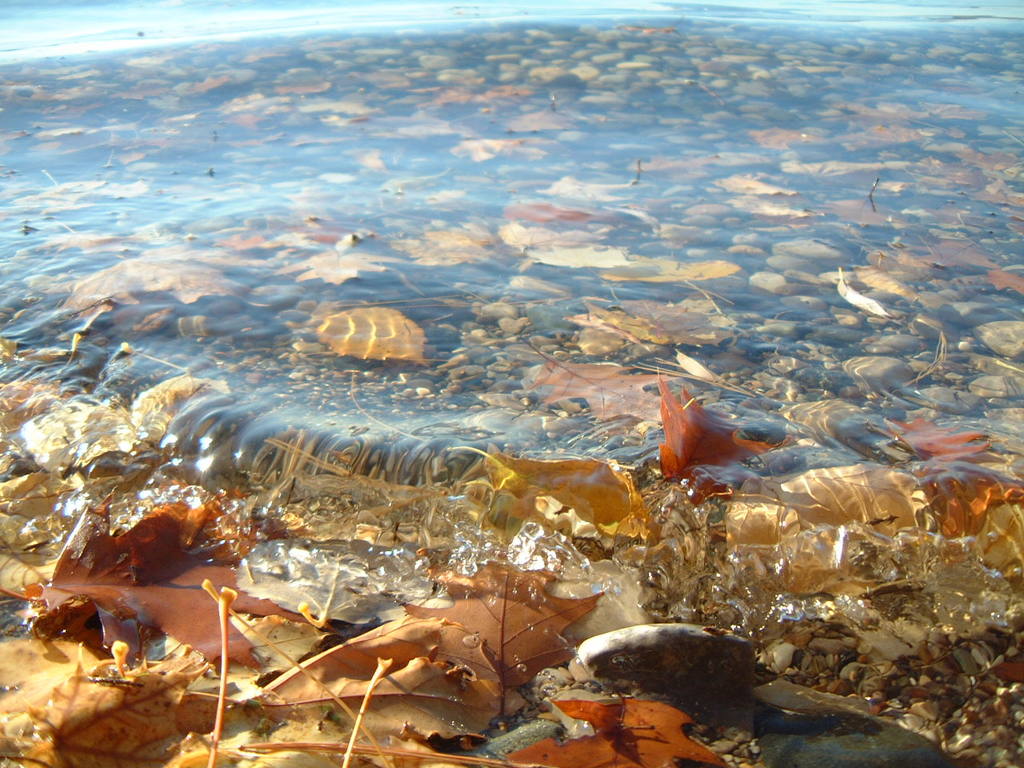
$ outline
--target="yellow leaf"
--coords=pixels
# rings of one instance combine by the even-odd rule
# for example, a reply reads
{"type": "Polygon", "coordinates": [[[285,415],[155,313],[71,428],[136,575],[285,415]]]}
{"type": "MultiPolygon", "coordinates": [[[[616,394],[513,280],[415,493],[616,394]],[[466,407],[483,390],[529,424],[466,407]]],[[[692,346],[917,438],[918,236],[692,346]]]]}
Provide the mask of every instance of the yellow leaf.
{"type": "Polygon", "coordinates": [[[500,497],[505,494],[508,508],[503,511],[522,520],[537,518],[537,499],[542,496],[551,497],[564,506],[573,509],[580,518],[595,525],[605,534],[647,537],[651,532],[648,512],[629,474],[607,463],[594,459],[543,460],[516,457],[496,451],[488,455],[487,467],[490,481],[500,497]]]}
{"type": "Polygon", "coordinates": [[[424,363],[425,334],[419,326],[399,311],[390,308],[368,307],[341,312],[327,316],[318,328],[318,339],[338,354],[362,359],[385,360],[390,359],[424,363]]]}

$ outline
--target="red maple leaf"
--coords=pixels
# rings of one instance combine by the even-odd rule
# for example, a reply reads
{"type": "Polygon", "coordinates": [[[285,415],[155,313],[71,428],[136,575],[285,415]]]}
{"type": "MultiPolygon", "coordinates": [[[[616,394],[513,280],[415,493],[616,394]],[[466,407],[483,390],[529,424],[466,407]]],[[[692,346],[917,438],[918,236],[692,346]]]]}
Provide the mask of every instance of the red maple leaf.
{"type": "Polygon", "coordinates": [[[986,436],[979,432],[957,432],[951,429],[938,426],[922,418],[907,423],[896,421],[891,422],[901,428],[902,432],[893,434],[913,450],[923,460],[938,459],[951,461],[976,459],[991,446],[986,436]]]}

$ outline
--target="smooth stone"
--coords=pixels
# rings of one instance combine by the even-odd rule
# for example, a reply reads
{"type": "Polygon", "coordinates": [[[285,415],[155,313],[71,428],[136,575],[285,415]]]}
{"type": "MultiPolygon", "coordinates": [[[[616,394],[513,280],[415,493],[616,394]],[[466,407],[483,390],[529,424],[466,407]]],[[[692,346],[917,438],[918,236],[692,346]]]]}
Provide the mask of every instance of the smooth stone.
{"type": "Polygon", "coordinates": [[[771,294],[780,295],[786,295],[792,292],[792,287],[783,275],[773,272],[760,271],[752,274],[749,279],[749,283],[751,287],[771,294]]]}
{"type": "Polygon", "coordinates": [[[896,354],[914,354],[920,351],[923,347],[921,339],[914,335],[896,333],[879,337],[876,341],[864,345],[863,349],[868,353],[877,355],[896,354]]]}
{"type": "Polygon", "coordinates": [[[898,358],[882,356],[860,356],[851,358],[843,363],[843,368],[854,380],[861,389],[866,392],[887,392],[906,384],[914,378],[916,372],[903,360],[898,358]]]}
{"type": "Polygon", "coordinates": [[[985,345],[998,354],[1011,359],[1024,359],[1024,321],[1009,320],[992,322],[977,326],[975,330],[979,338],[985,345]]]}
{"type": "Polygon", "coordinates": [[[883,718],[873,716],[864,711],[866,702],[811,690],[780,680],[755,689],[754,695],[763,705],[757,712],[756,732],[763,762],[769,768],[890,768],[954,768],[953,764],[927,739],[883,718]]]}
{"type": "Polygon", "coordinates": [[[943,412],[957,414],[965,414],[978,407],[982,404],[982,399],[973,393],[960,391],[951,387],[937,386],[933,386],[920,389],[920,394],[928,400],[933,408],[943,412]]]}
{"type": "Polygon", "coordinates": [[[785,297],[779,302],[784,306],[818,314],[824,313],[828,308],[827,302],[815,296],[799,295],[785,297]]]}
{"type": "Polygon", "coordinates": [[[772,253],[774,257],[786,256],[794,258],[802,262],[819,265],[823,262],[831,264],[842,262],[844,258],[842,252],[832,246],[817,240],[809,239],[797,239],[789,241],[777,243],[772,247],[772,253]]]}
{"type": "Polygon", "coordinates": [[[807,338],[821,343],[833,345],[842,345],[855,343],[860,341],[865,333],[857,328],[852,328],[839,325],[825,325],[814,327],[807,338]]]}
{"type": "Polygon", "coordinates": [[[1024,387],[1019,379],[1002,375],[982,375],[972,380],[968,385],[969,391],[978,397],[987,398],[1015,397],[1024,394],[1024,387]]]}
{"type": "Polygon", "coordinates": [[[634,690],[666,700],[705,724],[736,727],[749,731],[752,727],[753,702],[751,693],[754,677],[754,651],[749,641],[734,635],[709,631],[697,625],[677,623],[636,625],[589,638],[579,646],[578,656],[595,677],[620,690],[634,690]]]}
{"type": "Polygon", "coordinates": [[[508,754],[528,747],[544,739],[557,737],[561,731],[561,726],[555,721],[543,719],[538,719],[529,721],[510,731],[490,739],[470,754],[475,754],[502,759],[508,754]]]}
{"type": "Polygon", "coordinates": [[[938,308],[938,312],[941,317],[957,324],[974,327],[989,322],[1012,320],[1012,316],[1008,317],[1008,312],[1005,308],[991,302],[970,301],[966,302],[952,302],[938,308]]]}

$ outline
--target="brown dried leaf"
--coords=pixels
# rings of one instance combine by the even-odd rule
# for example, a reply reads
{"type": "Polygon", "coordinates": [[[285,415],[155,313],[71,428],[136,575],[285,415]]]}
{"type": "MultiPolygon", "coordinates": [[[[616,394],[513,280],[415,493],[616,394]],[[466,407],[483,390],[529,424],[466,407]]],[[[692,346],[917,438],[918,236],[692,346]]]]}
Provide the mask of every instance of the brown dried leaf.
{"type": "MultiPolygon", "coordinates": [[[[541,571],[525,572],[508,565],[489,563],[472,576],[448,572],[437,577],[455,603],[450,608],[427,608],[419,606],[406,606],[409,615],[425,618],[445,618],[471,630],[478,639],[503,693],[530,680],[542,669],[562,663],[572,657],[572,649],[560,634],[567,626],[593,609],[600,595],[579,599],[555,598],[546,589],[555,576],[541,571]]],[[[439,648],[439,657],[463,665],[469,643],[461,642],[439,648]]]]}
{"type": "Polygon", "coordinates": [[[93,666],[100,658],[83,645],[63,640],[44,640],[32,638],[9,638],[0,643],[0,678],[3,682],[4,690],[0,697],[0,713],[17,713],[27,711],[29,707],[45,705],[53,689],[81,670],[82,666],[93,666]]]}
{"type": "MultiPolygon", "coordinates": [[[[202,652],[210,661],[219,657],[221,650],[217,605],[201,588],[207,578],[217,587],[237,587],[232,557],[216,561],[209,552],[190,550],[202,537],[203,528],[221,513],[217,499],[195,508],[183,503],[165,505],[147,515],[128,531],[112,537],[106,508],[84,513],[64,546],[49,585],[32,585],[26,592],[30,598],[44,601],[47,609],[38,616],[35,627],[40,631],[66,605],[85,598],[100,612],[107,644],[118,638],[137,643],[137,634],[120,637],[134,621],[155,627],[202,652]]],[[[293,616],[273,603],[240,593],[234,605],[237,610],[263,615],[274,614],[293,616]]],[[[233,627],[228,634],[232,660],[245,664],[254,665],[250,643],[233,627]]],[[[53,631],[65,631],[64,626],[55,626],[53,631]]]]}
{"type": "Polygon", "coordinates": [[[550,360],[529,373],[522,384],[528,389],[542,389],[546,391],[543,402],[554,403],[564,399],[581,398],[586,400],[596,418],[605,419],[627,415],[649,420],[658,418],[658,398],[651,393],[646,392],[644,388],[658,383],[659,377],[653,374],[630,375],[625,368],[615,364],[578,364],[550,360]]]}
{"type": "Polygon", "coordinates": [[[424,356],[425,334],[419,326],[399,311],[382,307],[368,307],[345,311],[327,316],[318,328],[318,338],[336,353],[361,359],[386,360],[404,360],[421,364],[425,363],[424,356]]]}
{"type": "MultiPolygon", "coordinates": [[[[271,682],[265,689],[270,695],[268,705],[299,705],[333,701],[332,694],[356,706],[364,696],[379,659],[392,659],[391,668],[374,690],[369,709],[372,728],[399,734],[410,727],[424,736],[438,735],[445,738],[482,731],[499,709],[499,691],[495,682],[470,678],[463,670],[432,660],[448,624],[442,619],[426,618],[394,621],[308,659],[271,682]]],[[[464,656],[471,650],[463,646],[464,656]]]]}
{"type": "Polygon", "coordinates": [[[102,680],[95,681],[83,673],[75,674],[54,690],[47,708],[30,710],[39,741],[27,755],[31,760],[62,768],[106,768],[110,766],[159,766],[169,759],[183,736],[176,722],[186,687],[204,672],[206,665],[186,658],[175,658],[147,670],[129,672],[124,683],[105,684],[102,680]]]}

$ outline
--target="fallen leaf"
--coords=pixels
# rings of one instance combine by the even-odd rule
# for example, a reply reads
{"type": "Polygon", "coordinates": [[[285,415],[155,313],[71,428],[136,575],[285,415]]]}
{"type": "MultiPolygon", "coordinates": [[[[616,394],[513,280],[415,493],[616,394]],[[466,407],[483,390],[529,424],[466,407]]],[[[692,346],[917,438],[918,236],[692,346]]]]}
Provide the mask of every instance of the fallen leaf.
{"type": "Polygon", "coordinates": [[[677,400],[672,394],[665,380],[659,377],[658,381],[661,398],[662,417],[666,433],[666,442],[662,444],[662,472],[670,479],[676,478],[688,467],[699,464],[723,464],[738,461],[768,450],[773,446],[751,442],[737,436],[734,422],[714,411],[705,409],[696,402],[683,387],[681,400],[677,400]]]}
{"type": "MultiPolygon", "coordinates": [[[[209,551],[191,549],[202,537],[203,529],[221,513],[217,499],[195,508],[183,503],[164,505],[144,517],[128,531],[115,536],[110,534],[107,508],[84,511],[64,546],[49,584],[28,586],[25,596],[46,603],[35,624],[40,631],[66,605],[77,605],[75,599],[86,600],[85,610],[99,611],[107,644],[119,638],[139,645],[137,636],[118,637],[125,628],[124,622],[135,622],[158,628],[213,660],[220,656],[221,642],[216,604],[202,589],[203,580],[209,579],[216,588],[237,586],[230,558],[213,559],[209,551]]],[[[234,604],[236,610],[262,615],[275,614],[292,616],[273,603],[240,593],[234,604]]],[[[229,632],[231,659],[244,664],[254,665],[250,643],[233,627],[229,632]]]]}
{"type": "Polygon", "coordinates": [[[919,458],[925,460],[936,458],[952,461],[964,460],[969,461],[981,458],[990,446],[986,436],[980,432],[958,432],[949,428],[940,427],[922,418],[918,418],[908,423],[892,421],[901,431],[892,434],[910,447],[919,458]]]}
{"type": "Polygon", "coordinates": [[[559,247],[531,248],[527,254],[530,261],[557,267],[606,269],[616,267],[622,267],[631,264],[628,253],[625,249],[606,246],[594,245],[592,246],[559,247]]]}
{"type": "Polygon", "coordinates": [[[724,466],[738,463],[744,459],[777,447],[772,444],[744,439],[738,435],[735,423],[714,411],[705,409],[696,402],[683,387],[681,401],[677,400],[662,377],[658,381],[661,397],[661,414],[666,440],[659,445],[661,471],[666,479],[687,481],[696,497],[702,498],[722,490],[720,482],[713,476],[696,471],[703,465],[724,466]]]}
{"type": "Polygon", "coordinates": [[[560,743],[553,739],[547,739],[507,755],[515,763],[551,766],[555,768],[671,768],[684,762],[688,765],[725,765],[719,757],[705,747],[691,740],[683,729],[694,722],[687,714],[666,704],[631,698],[625,698],[611,703],[581,700],[560,700],[553,703],[569,716],[587,721],[593,726],[596,734],[560,743]]]}
{"type": "Polygon", "coordinates": [[[1011,289],[1024,294],[1024,276],[1015,273],[1000,269],[996,269],[988,272],[988,278],[992,285],[998,289],[1011,289]]]}
{"type": "MultiPolygon", "coordinates": [[[[491,680],[472,679],[464,671],[469,666],[455,667],[431,659],[438,653],[442,635],[450,626],[442,618],[427,618],[395,620],[314,656],[282,674],[265,687],[268,705],[297,705],[330,702],[335,696],[355,705],[362,700],[379,659],[391,659],[391,667],[374,691],[368,712],[376,719],[375,728],[398,733],[410,727],[427,737],[436,734],[445,738],[482,731],[498,712],[500,695],[497,684],[491,680]]],[[[460,642],[462,657],[470,656],[472,649],[460,642]]],[[[478,649],[477,668],[487,663],[478,649]]]]}
{"type": "Polygon", "coordinates": [[[634,485],[631,475],[607,463],[594,459],[542,460],[516,457],[498,452],[488,454],[487,470],[490,481],[497,494],[495,504],[503,513],[520,520],[537,519],[537,499],[542,496],[551,497],[606,534],[647,537],[650,520],[646,508],[634,485]],[[506,496],[512,499],[511,504],[503,505],[501,499],[506,496]]]}
{"type": "Polygon", "coordinates": [[[551,404],[564,399],[581,398],[586,400],[594,416],[600,419],[608,419],[626,415],[641,418],[657,418],[658,404],[657,397],[644,389],[658,382],[660,378],[654,374],[641,374],[633,375],[617,364],[578,364],[551,360],[529,372],[523,382],[525,388],[545,390],[543,402],[551,404]]]}
{"type": "Polygon", "coordinates": [[[383,307],[367,307],[345,311],[327,316],[318,328],[318,338],[337,354],[367,360],[404,360],[420,364],[424,363],[425,334],[419,326],[399,311],[383,307]]]}
{"type": "Polygon", "coordinates": [[[582,210],[562,208],[546,203],[539,202],[510,205],[506,207],[504,213],[506,218],[514,220],[525,220],[538,223],[546,223],[554,221],[570,221],[577,222],[588,221],[595,218],[596,214],[582,210]]]}
{"type": "Polygon", "coordinates": [[[701,281],[729,276],[739,271],[741,267],[731,262],[718,260],[688,263],[681,263],[671,259],[649,258],[633,258],[628,265],[602,270],[601,277],[608,280],[619,281],[652,282],[674,282],[701,281]]]}
{"type": "MultiPolygon", "coordinates": [[[[291,265],[278,270],[276,274],[290,274],[299,272],[295,279],[300,282],[314,279],[318,279],[330,284],[339,285],[360,275],[365,272],[385,272],[388,268],[377,262],[393,260],[382,257],[376,257],[358,250],[353,250],[348,247],[340,247],[333,250],[316,254],[291,265]]],[[[348,241],[339,241],[339,244],[348,241]]]]}
{"type": "MultiPolygon", "coordinates": [[[[546,591],[555,576],[541,571],[521,571],[509,565],[489,563],[472,576],[448,572],[436,577],[455,603],[449,608],[430,608],[407,605],[407,612],[414,617],[448,619],[466,628],[478,640],[503,694],[529,681],[542,669],[563,663],[572,657],[574,651],[560,633],[571,623],[593,609],[600,595],[579,599],[558,598],[546,591]]],[[[456,664],[467,664],[465,657],[475,643],[462,642],[439,648],[438,657],[456,664]]]]}
{"type": "Polygon", "coordinates": [[[599,202],[618,200],[633,187],[629,183],[617,184],[605,184],[581,181],[571,176],[566,176],[544,189],[540,190],[541,194],[574,199],[582,199],[599,202]]]}
{"type": "Polygon", "coordinates": [[[719,186],[728,191],[743,195],[796,196],[796,192],[763,182],[751,176],[737,175],[713,182],[719,186]]]}
{"type": "Polygon", "coordinates": [[[861,310],[875,316],[887,318],[892,317],[879,302],[869,297],[865,296],[849,286],[846,282],[842,268],[839,268],[838,273],[837,291],[844,300],[861,310]]]}
{"type": "Polygon", "coordinates": [[[593,242],[601,236],[601,232],[592,232],[584,230],[556,230],[537,226],[528,227],[514,221],[500,227],[498,234],[502,241],[515,248],[528,249],[545,247],[550,248],[579,246],[593,242]]]}
{"type": "Polygon", "coordinates": [[[0,644],[0,678],[3,682],[4,689],[0,696],[0,713],[21,713],[33,706],[44,706],[55,688],[86,666],[90,667],[100,660],[91,650],[80,644],[62,640],[44,640],[33,637],[7,638],[0,644]]]}
{"type": "Polygon", "coordinates": [[[1024,503],[1024,486],[1019,479],[1009,477],[989,468],[967,461],[950,461],[939,458],[926,462],[916,470],[926,497],[944,535],[951,537],[973,536],[978,535],[985,525],[989,510],[1006,504],[1017,505],[1024,503]]]}
{"type": "Polygon", "coordinates": [[[82,672],[74,675],[54,690],[45,708],[30,710],[37,742],[27,756],[33,763],[70,768],[99,768],[103,766],[129,766],[162,765],[170,758],[185,734],[178,728],[177,719],[182,708],[185,689],[205,671],[206,665],[187,658],[171,659],[149,669],[130,671],[122,683],[107,684],[82,672]]]}
{"type": "Polygon", "coordinates": [[[245,293],[243,286],[226,278],[222,272],[199,261],[174,258],[155,258],[143,256],[124,260],[76,282],[64,304],[65,309],[80,310],[91,307],[107,299],[113,299],[123,303],[138,303],[140,294],[155,292],[168,292],[187,305],[207,295],[240,295],[245,293]]]}
{"type": "Polygon", "coordinates": [[[611,331],[634,343],[650,342],[657,344],[687,344],[691,345],[718,344],[734,335],[726,326],[728,321],[721,322],[701,313],[689,311],[676,305],[667,305],[641,300],[619,302],[620,306],[606,309],[587,302],[588,314],[572,316],[565,318],[584,327],[591,327],[611,331]]]}
{"type": "Polygon", "coordinates": [[[419,238],[394,240],[389,245],[410,255],[420,265],[449,265],[479,261],[489,258],[496,241],[488,229],[481,224],[470,223],[459,229],[443,230],[426,230],[419,238]]]}

